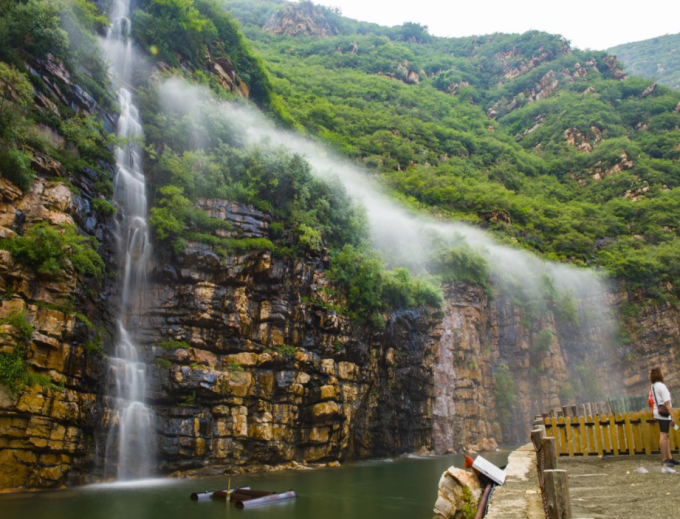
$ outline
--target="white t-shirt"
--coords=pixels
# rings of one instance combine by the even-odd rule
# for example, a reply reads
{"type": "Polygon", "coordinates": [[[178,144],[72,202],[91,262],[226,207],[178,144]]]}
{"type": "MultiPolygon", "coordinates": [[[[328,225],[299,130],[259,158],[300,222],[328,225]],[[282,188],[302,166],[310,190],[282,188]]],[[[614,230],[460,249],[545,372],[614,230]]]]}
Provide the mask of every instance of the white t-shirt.
{"type": "Polygon", "coordinates": [[[660,404],[664,404],[672,399],[669,391],[667,387],[664,383],[660,382],[655,382],[650,390],[650,395],[653,399],[654,402],[653,411],[654,418],[658,420],[669,420],[672,418],[670,416],[666,417],[659,416],[657,403],[660,404]],[[655,395],[652,395],[652,389],[653,389],[655,395]]]}

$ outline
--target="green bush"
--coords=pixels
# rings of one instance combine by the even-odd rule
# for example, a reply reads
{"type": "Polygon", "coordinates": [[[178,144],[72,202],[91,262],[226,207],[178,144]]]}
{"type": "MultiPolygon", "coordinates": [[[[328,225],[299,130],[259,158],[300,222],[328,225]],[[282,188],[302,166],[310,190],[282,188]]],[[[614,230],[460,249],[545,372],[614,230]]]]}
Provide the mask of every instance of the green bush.
{"type": "Polygon", "coordinates": [[[539,332],[536,340],[533,345],[533,351],[545,353],[549,352],[551,347],[554,336],[553,332],[550,330],[544,329],[539,332]]]}
{"type": "Polygon", "coordinates": [[[420,279],[413,279],[406,269],[386,270],[381,260],[371,252],[362,251],[350,245],[346,245],[332,256],[329,278],[346,290],[348,305],[352,315],[360,321],[369,322],[380,327],[384,325],[379,313],[384,310],[404,309],[422,305],[441,307],[443,298],[439,289],[427,281],[420,279]]]}
{"type": "Polygon", "coordinates": [[[51,226],[48,222],[41,222],[31,227],[22,235],[0,242],[0,247],[10,251],[15,260],[31,268],[37,273],[44,276],[51,277],[62,275],[67,267],[66,262],[70,261],[76,271],[83,274],[99,278],[103,276],[105,271],[104,262],[96,251],[98,244],[94,238],[87,238],[79,235],[74,226],[66,226],[59,229],[51,226]]]}
{"type": "Polygon", "coordinates": [[[27,347],[31,340],[34,328],[26,319],[25,312],[15,312],[0,320],[0,325],[9,325],[19,332],[20,342],[15,344],[12,352],[0,352],[0,383],[8,387],[12,393],[17,393],[25,386],[40,385],[47,388],[60,389],[52,381],[50,377],[31,371],[28,366],[27,357],[28,352],[27,347]]]}
{"type": "Polygon", "coordinates": [[[25,348],[16,345],[12,353],[0,352],[0,382],[8,387],[12,393],[16,393],[25,385],[27,368],[25,358],[25,348]]]}
{"type": "Polygon", "coordinates": [[[155,364],[164,369],[171,369],[173,364],[170,360],[162,358],[155,358],[154,361],[155,364]]]}
{"type": "Polygon", "coordinates": [[[93,198],[92,201],[92,206],[93,210],[103,217],[109,217],[117,212],[117,208],[106,200],[99,198],[93,198]]]}
{"type": "Polygon", "coordinates": [[[290,345],[285,344],[280,346],[276,347],[276,352],[281,355],[288,358],[293,358],[296,354],[298,350],[297,347],[290,345]]]}
{"type": "Polygon", "coordinates": [[[25,312],[12,312],[6,317],[0,320],[0,324],[12,326],[19,334],[19,338],[24,344],[28,344],[31,340],[34,328],[27,320],[26,317],[25,312]]]}
{"type": "Polygon", "coordinates": [[[513,407],[517,400],[515,393],[515,384],[510,370],[507,364],[501,364],[497,367],[494,375],[495,385],[493,392],[499,416],[499,421],[502,427],[507,428],[510,424],[511,418],[514,414],[513,407]]]}

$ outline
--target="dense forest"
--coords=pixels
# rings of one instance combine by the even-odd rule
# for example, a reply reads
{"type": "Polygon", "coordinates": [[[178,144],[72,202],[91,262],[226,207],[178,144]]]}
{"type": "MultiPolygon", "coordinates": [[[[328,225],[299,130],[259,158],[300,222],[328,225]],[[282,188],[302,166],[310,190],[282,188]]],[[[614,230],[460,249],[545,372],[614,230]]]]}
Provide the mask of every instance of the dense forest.
{"type": "Polygon", "coordinates": [[[680,90],[680,34],[661,36],[646,40],[624,44],[610,48],[607,52],[617,56],[625,65],[627,71],[632,74],[639,75],[658,82],[676,90],[680,90]]]}
{"type": "Polygon", "coordinates": [[[680,94],[636,76],[627,77],[622,64],[606,52],[573,50],[562,37],[534,31],[519,35],[497,34],[465,38],[436,38],[416,23],[390,28],[350,20],[331,10],[304,3],[297,8],[278,1],[246,2],[231,0],[226,4],[238,19],[272,76],[272,86],[298,127],[380,175],[404,203],[442,216],[468,220],[491,229],[501,240],[539,253],[548,258],[601,268],[654,296],[678,297],[680,246],[676,222],[680,216],[680,130],[680,94]]]}

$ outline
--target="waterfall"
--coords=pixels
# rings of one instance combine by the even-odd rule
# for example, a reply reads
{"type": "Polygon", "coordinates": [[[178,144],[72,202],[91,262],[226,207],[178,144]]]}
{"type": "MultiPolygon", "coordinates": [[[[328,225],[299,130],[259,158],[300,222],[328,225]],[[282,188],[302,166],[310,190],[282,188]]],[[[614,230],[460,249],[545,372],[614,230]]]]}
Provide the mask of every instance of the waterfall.
{"type": "Polygon", "coordinates": [[[110,359],[108,378],[109,396],[113,397],[114,416],[107,444],[107,465],[112,465],[117,457],[117,475],[119,480],[149,476],[153,471],[155,463],[154,448],[154,413],[145,403],[146,381],[146,366],[130,332],[133,321],[143,310],[143,294],[151,252],[147,221],[147,204],[145,178],[142,168],[142,149],[138,143],[143,134],[139,113],[135,105],[132,92],[128,90],[134,58],[131,38],[130,0],[113,0],[110,18],[111,23],[105,44],[112,77],[121,85],[117,93],[120,107],[120,115],[117,126],[117,134],[125,143],[115,150],[116,170],[114,197],[119,207],[115,230],[122,273],[121,282],[121,302],[118,320],[118,335],[114,355],[110,359]]]}

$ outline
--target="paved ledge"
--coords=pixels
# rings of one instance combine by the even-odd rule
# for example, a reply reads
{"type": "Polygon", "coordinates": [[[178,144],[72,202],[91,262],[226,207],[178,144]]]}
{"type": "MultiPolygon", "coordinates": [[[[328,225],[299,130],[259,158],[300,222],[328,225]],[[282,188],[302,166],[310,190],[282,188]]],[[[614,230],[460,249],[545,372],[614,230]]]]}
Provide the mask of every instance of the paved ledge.
{"type": "Polygon", "coordinates": [[[536,469],[536,455],[533,447],[530,443],[512,452],[509,457],[508,464],[506,468],[506,482],[504,486],[496,488],[491,499],[487,519],[545,519],[542,504],[536,469]]]}

